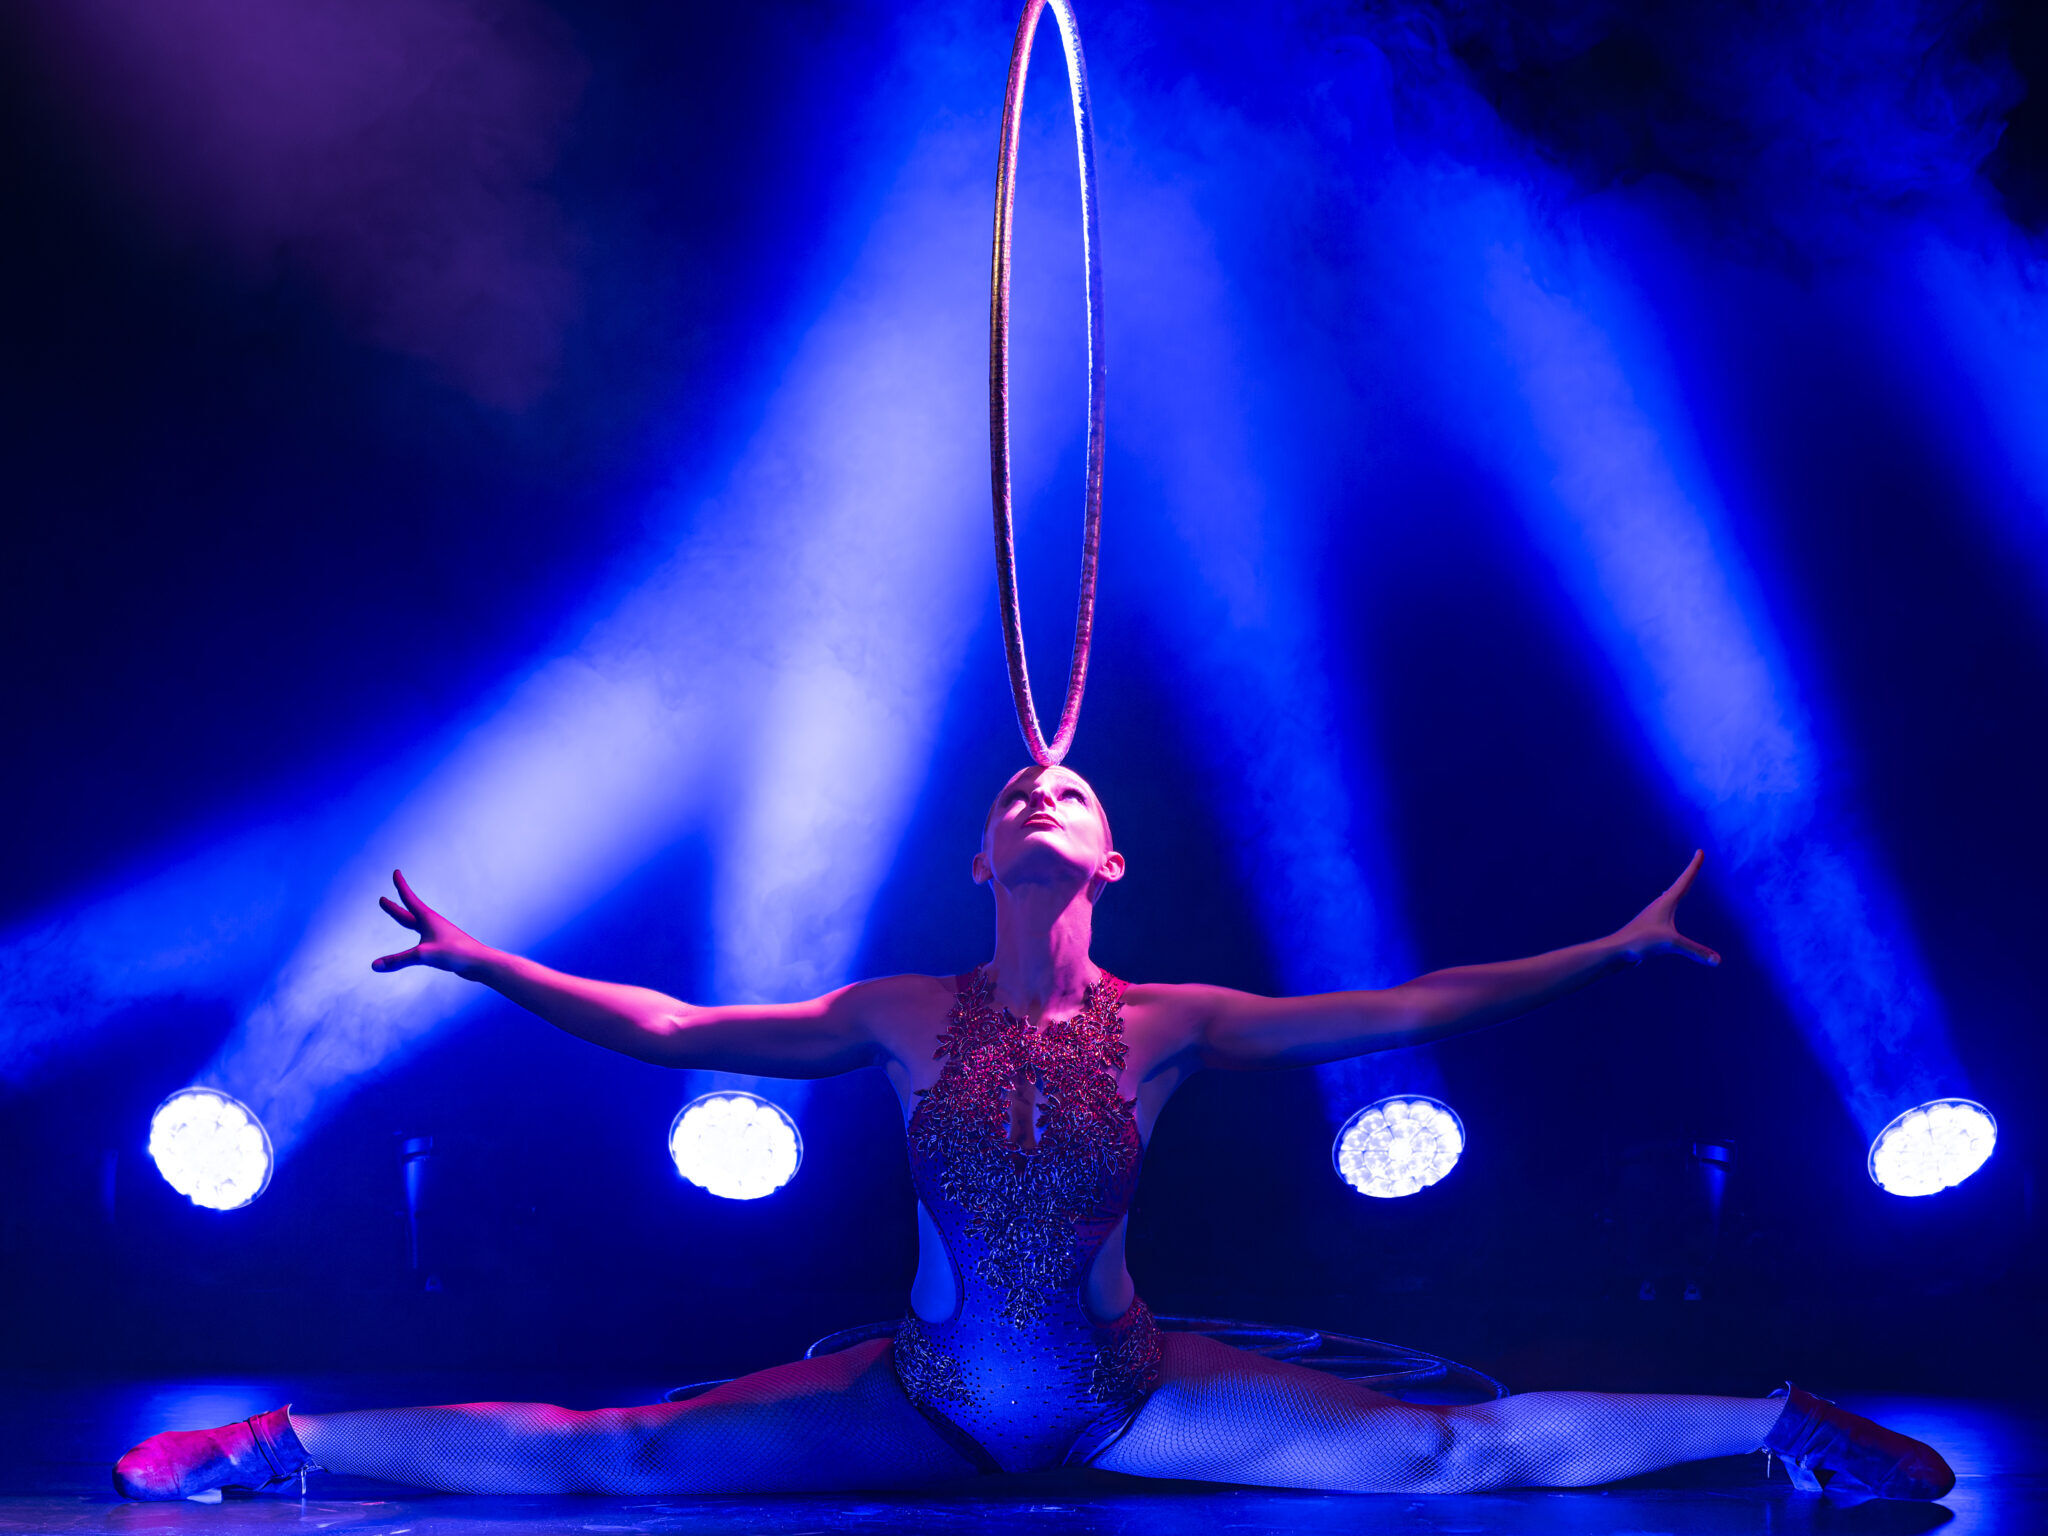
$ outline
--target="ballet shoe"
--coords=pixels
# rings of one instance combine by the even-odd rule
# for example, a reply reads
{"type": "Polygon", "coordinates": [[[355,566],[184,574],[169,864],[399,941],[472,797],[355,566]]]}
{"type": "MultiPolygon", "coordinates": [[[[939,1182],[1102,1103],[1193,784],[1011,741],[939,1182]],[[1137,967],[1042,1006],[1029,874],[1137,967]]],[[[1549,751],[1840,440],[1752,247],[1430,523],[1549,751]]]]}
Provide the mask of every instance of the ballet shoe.
{"type": "Polygon", "coordinates": [[[194,1431],[168,1431],[153,1436],[124,1453],[113,1469],[113,1485],[123,1497],[134,1500],[166,1500],[204,1496],[210,1490],[229,1488],[256,1492],[298,1479],[303,1490],[303,1473],[317,1469],[290,1424],[287,1406],[221,1427],[194,1431]]]}
{"type": "Polygon", "coordinates": [[[1787,1406],[1766,1437],[1763,1448],[1781,1458],[1795,1487],[1808,1491],[1860,1494],[1891,1499],[1935,1500],[1945,1496],[1955,1484],[1954,1474],[1940,1455],[1926,1444],[1885,1428],[1788,1383],[1781,1393],[1787,1406]]]}

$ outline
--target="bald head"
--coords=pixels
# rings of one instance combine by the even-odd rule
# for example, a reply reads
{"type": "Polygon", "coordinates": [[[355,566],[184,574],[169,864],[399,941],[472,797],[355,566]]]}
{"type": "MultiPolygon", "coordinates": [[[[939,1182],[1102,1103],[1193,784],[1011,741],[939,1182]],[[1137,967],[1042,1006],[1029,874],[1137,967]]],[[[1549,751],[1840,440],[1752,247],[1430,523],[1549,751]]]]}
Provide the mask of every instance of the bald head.
{"type": "Polygon", "coordinates": [[[1057,784],[1068,781],[1082,792],[1101,825],[1105,848],[1114,848],[1109,818],[1100,798],[1089,783],[1072,769],[1059,765],[1049,768],[1034,764],[1020,769],[1009,778],[995,796],[984,819],[983,840],[985,845],[990,828],[1006,805],[1028,794],[1031,787],[1050,776],[1049,784],[1057,784]]]}

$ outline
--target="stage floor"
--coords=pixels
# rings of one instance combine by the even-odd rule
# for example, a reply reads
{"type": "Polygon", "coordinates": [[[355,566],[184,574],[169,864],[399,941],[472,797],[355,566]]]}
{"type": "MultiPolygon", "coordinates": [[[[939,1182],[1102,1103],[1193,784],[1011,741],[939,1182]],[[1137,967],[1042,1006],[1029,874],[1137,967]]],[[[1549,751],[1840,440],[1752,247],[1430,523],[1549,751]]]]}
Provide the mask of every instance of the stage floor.
{"type": "MultiPolygon", "coordinates": [[[[760,1499],[546,1498],[423,1494],[362,1480],[315,1474],[306,1498],[270,1496],[219,1503],[126,1504],[111,1494],[107,1467],[126,1445],[160,1428],[216,1423],[276,1405],[285,1396],[276,1385],[251,1380],[90,1385],[13,1377],[0,1382],[0,1534],[336,1531],[351,1536],[515,1536],[524,1532],[760,1533],[764,1536],[824,1536],[828,1533],[950,1533],[1029,1526],[1035,1533],[1114,1532],[1121,1536],[1256,1536],[1320,1532],[1454,1533],[1648,1533],[1951,1532],[1958,1536],[2037,1536],[2048,1529],[2048,1413],[2031,1405],[1846,1395],[1851,1406],[1938,1446],[1958,1471],[1959,1485],[1943,1504],[1844,1503],[1794,1492],[1781,1476],[1766,1482],[1760,1456],[1708,1462],[1597,1489],[1448,1496],[1345,1495],[1138,1481],[1091,1473],[983,1480],[918,1495],[788,1496],[760,1499]]],[[[653,1384],[385,1377],[298,1383],[298,1402],[330,1410],[386,1403],[522,1397],[585,1406],[656,1399],[653,1384]]]]}

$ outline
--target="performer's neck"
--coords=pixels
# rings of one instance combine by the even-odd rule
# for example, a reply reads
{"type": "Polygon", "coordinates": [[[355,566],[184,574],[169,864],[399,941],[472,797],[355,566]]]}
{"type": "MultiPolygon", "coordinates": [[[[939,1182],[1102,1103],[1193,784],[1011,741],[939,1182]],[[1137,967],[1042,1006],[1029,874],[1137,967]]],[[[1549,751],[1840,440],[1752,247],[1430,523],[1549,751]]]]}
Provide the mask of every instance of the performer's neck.
{"type": "Polygon", "coordinates": [[[995,1002],[1020,1017],[1033,1021],[1048,1013],[1063,1017],[1079,1008],[1084,992],[1098,974],[1089,958],[1093,908],[1086,888],[1061,890],[1052,886],[1031,886],[997,891],[997,920],[994,962],[995,1002]]]}

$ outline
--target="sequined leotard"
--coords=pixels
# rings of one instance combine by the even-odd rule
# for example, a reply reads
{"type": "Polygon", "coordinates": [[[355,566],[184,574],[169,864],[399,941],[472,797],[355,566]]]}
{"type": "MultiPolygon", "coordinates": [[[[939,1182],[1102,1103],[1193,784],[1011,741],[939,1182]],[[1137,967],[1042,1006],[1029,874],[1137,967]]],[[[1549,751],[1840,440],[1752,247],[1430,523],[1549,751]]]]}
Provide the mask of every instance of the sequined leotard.
{"type": "Polygon", "coordinates": [[[1120,1010],[1125,984],[1107,974],[1087,990],[1079,1012],[1036,1033],[993,1001],[993,977],[986,966],[957,980],[957,998],[936,1056],[946,1062],[937,1084],[920,1091],[907,1130],[916,1191],[940,1233],[954,1273],[955,1311],[939,1323],[907,1315],[892,1348],[896,1372],[911,1400],[952,1443],[985,1471],[1025,1471],[1092,1459],[1128,1425],[1156,1379],[1160,1354],[1159,1329],[1141,1300],[1107,1324],[1089,1316],[1081,1295],[1095,1257],[1133,1202],[1144,1148],[1130,1102],[1120,1095],[1117,1074],[1125,1059],[1120,1010]],[[1013,1106],[1029,1105],[1033,1088],[1043,1101],[1035,1126],[1013,1127],[1013,1106]]]}

